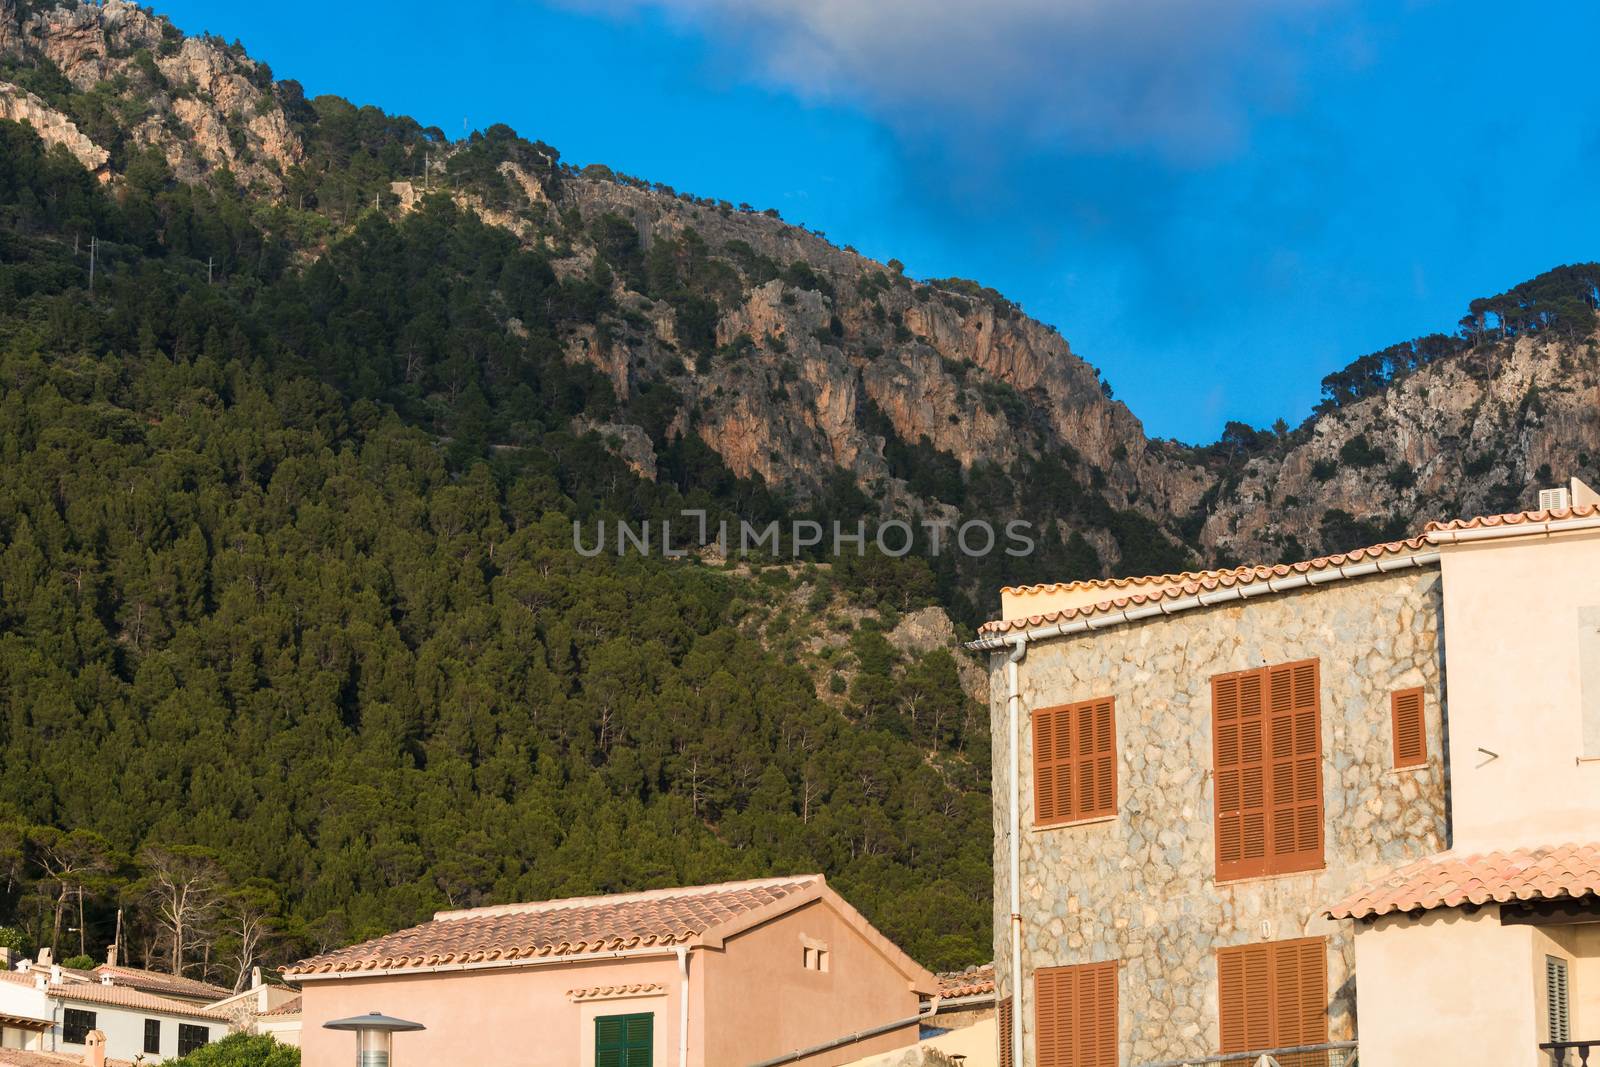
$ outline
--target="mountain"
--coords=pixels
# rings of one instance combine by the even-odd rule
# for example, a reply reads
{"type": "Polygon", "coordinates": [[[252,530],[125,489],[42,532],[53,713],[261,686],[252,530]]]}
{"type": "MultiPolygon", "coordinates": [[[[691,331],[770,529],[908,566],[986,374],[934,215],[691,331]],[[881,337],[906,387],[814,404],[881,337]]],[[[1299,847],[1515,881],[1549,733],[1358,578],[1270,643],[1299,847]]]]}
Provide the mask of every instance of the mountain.
{"type": "Polygon", "coordinates": [[[230,981],[244,966],[250,909],[270,917],[272,960],[407,924],[439,906],[622,889],[820,866],[875,922],[926,964],[954,966],[982,959],[989,946],[988,741],[981,666],[954,646],[1005,583],[1301,556],[1390,535],[1442,514],[1523,504],[1533,487],[1600,463],[1594,309],[1600,266],[1565,267],[1471,306],[1455,334],[1396,345],[1328,376],[1324,408],[1297,428],[1233,426],[1212,446],[1154,440],[1059,334],[976,281],[912,278],[765,212],[562,161],[556,148],[498,125],[463,139],[280,80],[236,43],[192,36],[122,0],[63,6],[0,0],[0,745],[1,922],[35,943],[59,941],[72,894],[85,896],[84,948],[106,943],[119,902],[129,907],[129,950],[173,965],[151,874],[179,863],[206,872],[216,905],[180,962],[230,981]],[[573,525],[674,520],[688,507],[716,522],[1025,519],[1043,531],[1032,556],[933,554],[926,528],[911,555],[725,559],[705,545],[682,560],[574,552],[573,525]]]}

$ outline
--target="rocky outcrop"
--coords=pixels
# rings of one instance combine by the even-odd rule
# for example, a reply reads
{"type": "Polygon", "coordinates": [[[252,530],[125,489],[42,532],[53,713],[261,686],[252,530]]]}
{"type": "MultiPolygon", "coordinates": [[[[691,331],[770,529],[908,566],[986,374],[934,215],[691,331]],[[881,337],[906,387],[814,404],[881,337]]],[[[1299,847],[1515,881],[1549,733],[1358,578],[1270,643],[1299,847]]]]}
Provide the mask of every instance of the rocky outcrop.
{"type": "Polygon", "coordinates": [[[1354,547],[1337,542],[1339,525],[1328,521],[1331,513],[1342,512],[1359,521],[1414,531],[1431,519],[1523,509],[1536,503],[1537,489],[1563,485],[1571,475],[1594,479],[1600,471],[1600,337],[1573,339],[1533,335],[1449,357],[1398,382],[1379,395],[1320,416],[1294,435],[1286,448],[1248,462],[1237,479],[1227,483],[1200,533],[1207,551],[1239,559],[1275,559],[1298,546],[1309,553],[1354,547]]]}
{"type": "Polygon", "coordinates": [[[47,146],[63,145],[87,169],[103,177],[110,173],[105,169],[110,154],[85,136],[67,116],[45,104],[39,97],[16,86],[0,82],[0,120],[30,123],[47,146]]]}
{"type": "Polygon", "coordinates": [[[125,0],[108,0],[101,4],[65,5],[22,16],[13,2],[0,5],[0,55],[53,64],[79,91],[88,91],[113,78],[122,77],[122,92],[145,116],[127,131],[132,146],[157,148],[180,179],[195,180],[222,166],[230,169],[241,182],[274,191],[283,189],[283,175],[303,158],[303,149],[274,95],[266,67],[210,38],[183,37],[169,22],[125,0]]]}
{"type": "Polygon", "coordinates": [[[657,463],[654,447],[647,433],[639,426],[628,424],[606,423],[596,423],[581,417],[574,421],[574,428],[581,433],[592,432],[597,433],[607,450],[625,462],[629,468],[641,477],[651,481],[657,480],[657,463]]]}

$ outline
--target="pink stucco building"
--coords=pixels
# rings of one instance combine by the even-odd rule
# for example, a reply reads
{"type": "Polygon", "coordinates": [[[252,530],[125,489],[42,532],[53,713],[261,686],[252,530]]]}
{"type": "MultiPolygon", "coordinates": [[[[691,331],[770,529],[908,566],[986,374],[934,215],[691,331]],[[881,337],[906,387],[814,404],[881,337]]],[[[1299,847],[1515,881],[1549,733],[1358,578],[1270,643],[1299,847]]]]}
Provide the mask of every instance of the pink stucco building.
{"type": "Polygon", "coordinates": [[[553,1067],[743,1067],[770,1061],[825,1067],[915,1042],[920,996],[937,991],[937,979],[877,931],[817,874],[606,896],[506,905],[438,913],[429,923],[299,962],[284,972],[302,987],[302,1047],[305,1067],[344,1067],[355,1054],[351,1035],[322,1029],[326,1021],[377,1011],[423,1023],[428,1029],[395,1038],[395,1063],[553,1067]]]}

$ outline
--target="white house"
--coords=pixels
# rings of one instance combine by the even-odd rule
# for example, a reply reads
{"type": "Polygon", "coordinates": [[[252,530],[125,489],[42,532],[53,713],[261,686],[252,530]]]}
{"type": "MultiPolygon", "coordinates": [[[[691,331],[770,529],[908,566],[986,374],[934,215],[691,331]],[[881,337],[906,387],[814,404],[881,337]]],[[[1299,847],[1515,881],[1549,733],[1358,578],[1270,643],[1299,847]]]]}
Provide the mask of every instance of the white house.
{"type": "Polygon", "coordinates": [[[115,983],[108,975],[89,981],[54,966],[27,963],[17,970],[0,971],[0,1047],[83,1056],[87,1034],[97,1029],[106,1035],[106,1054],[113,1060],[141,1060],[152,1064],[184,1054],[221,1038],[231,1030],[229,1013],[189,1001],[165,997],[115,983]]]}

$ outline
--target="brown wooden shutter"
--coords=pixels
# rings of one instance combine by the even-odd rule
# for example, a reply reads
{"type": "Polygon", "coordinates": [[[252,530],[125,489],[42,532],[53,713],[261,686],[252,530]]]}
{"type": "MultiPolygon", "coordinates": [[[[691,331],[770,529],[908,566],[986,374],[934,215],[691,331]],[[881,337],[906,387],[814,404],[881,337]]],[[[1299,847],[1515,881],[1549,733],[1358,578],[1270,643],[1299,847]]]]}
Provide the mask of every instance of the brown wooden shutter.
{"type": "Polygon", "coordinates": [[[999,1036],[998,1067],[1014,1067],[1012,1028],[1013,1028],[1013,998],[1008,996],[1000,1001],[997,1012],[999,1036]]]}
{"type": "Polygon", "coordinates": [[[1316,660],[1213,677],[1214,795],[1217,877],[1221,880],[1316,869],[1323,865],[1323,814],[1320,723],[1320,680],[1316,660]]]}
{"type": "MultiPolygon", "coordinates": [[[[1220,1054],[1255,1051],[1326,1043],[1328,998],[1325,942],[1321,937],[1232,947],[1217,951],[1220,1054]]],[[[1327,1063],[1327,1053],[1306,1053],[1277,1057],[1282,1067],[1321,1067],[1327,1063]]]]}
{"type": "Polygon", "coordinates": [[[1405,768],[1423,765],[1427,762],[1427,747],[1424,712],[1424,690],[1419,687],[1393,692],[1391,696],[1391,709],[1394,761],[1394,768],[1405,768]]]}
{"type": "Polygon", "coordinates": [[[1317,869],[1323,866],[1323,811],[1320,725],[1319,674],[1317,661],[1313,660],[1268,669],[1271,768],[1269,779],[1271,800],[1269,874],[1317,869]]]}
{"type": "Polygon", "coordinates": [[[1266,873],[1267,835],[1265,739],[1261,695],[1261,673],[1253,671],[1213,678],[1214,738],[1214,798],[1218,879],[1247,877],[1266,873]]]}
{"type": "Polygon", "coordinates": [[[1037,1067],[1118,1067],[1117,962],[1109,962],[1041,969],[1035,973],[1035,1058],[1037,1067]]]}
{"type": "Polygon", "coordinates": [[[1068,822],[1116,814],[1116,779],[1114,699],[1108,697],[1034,711],[1034,737],[1035,824],[1042,825],[1068,822]]]}

